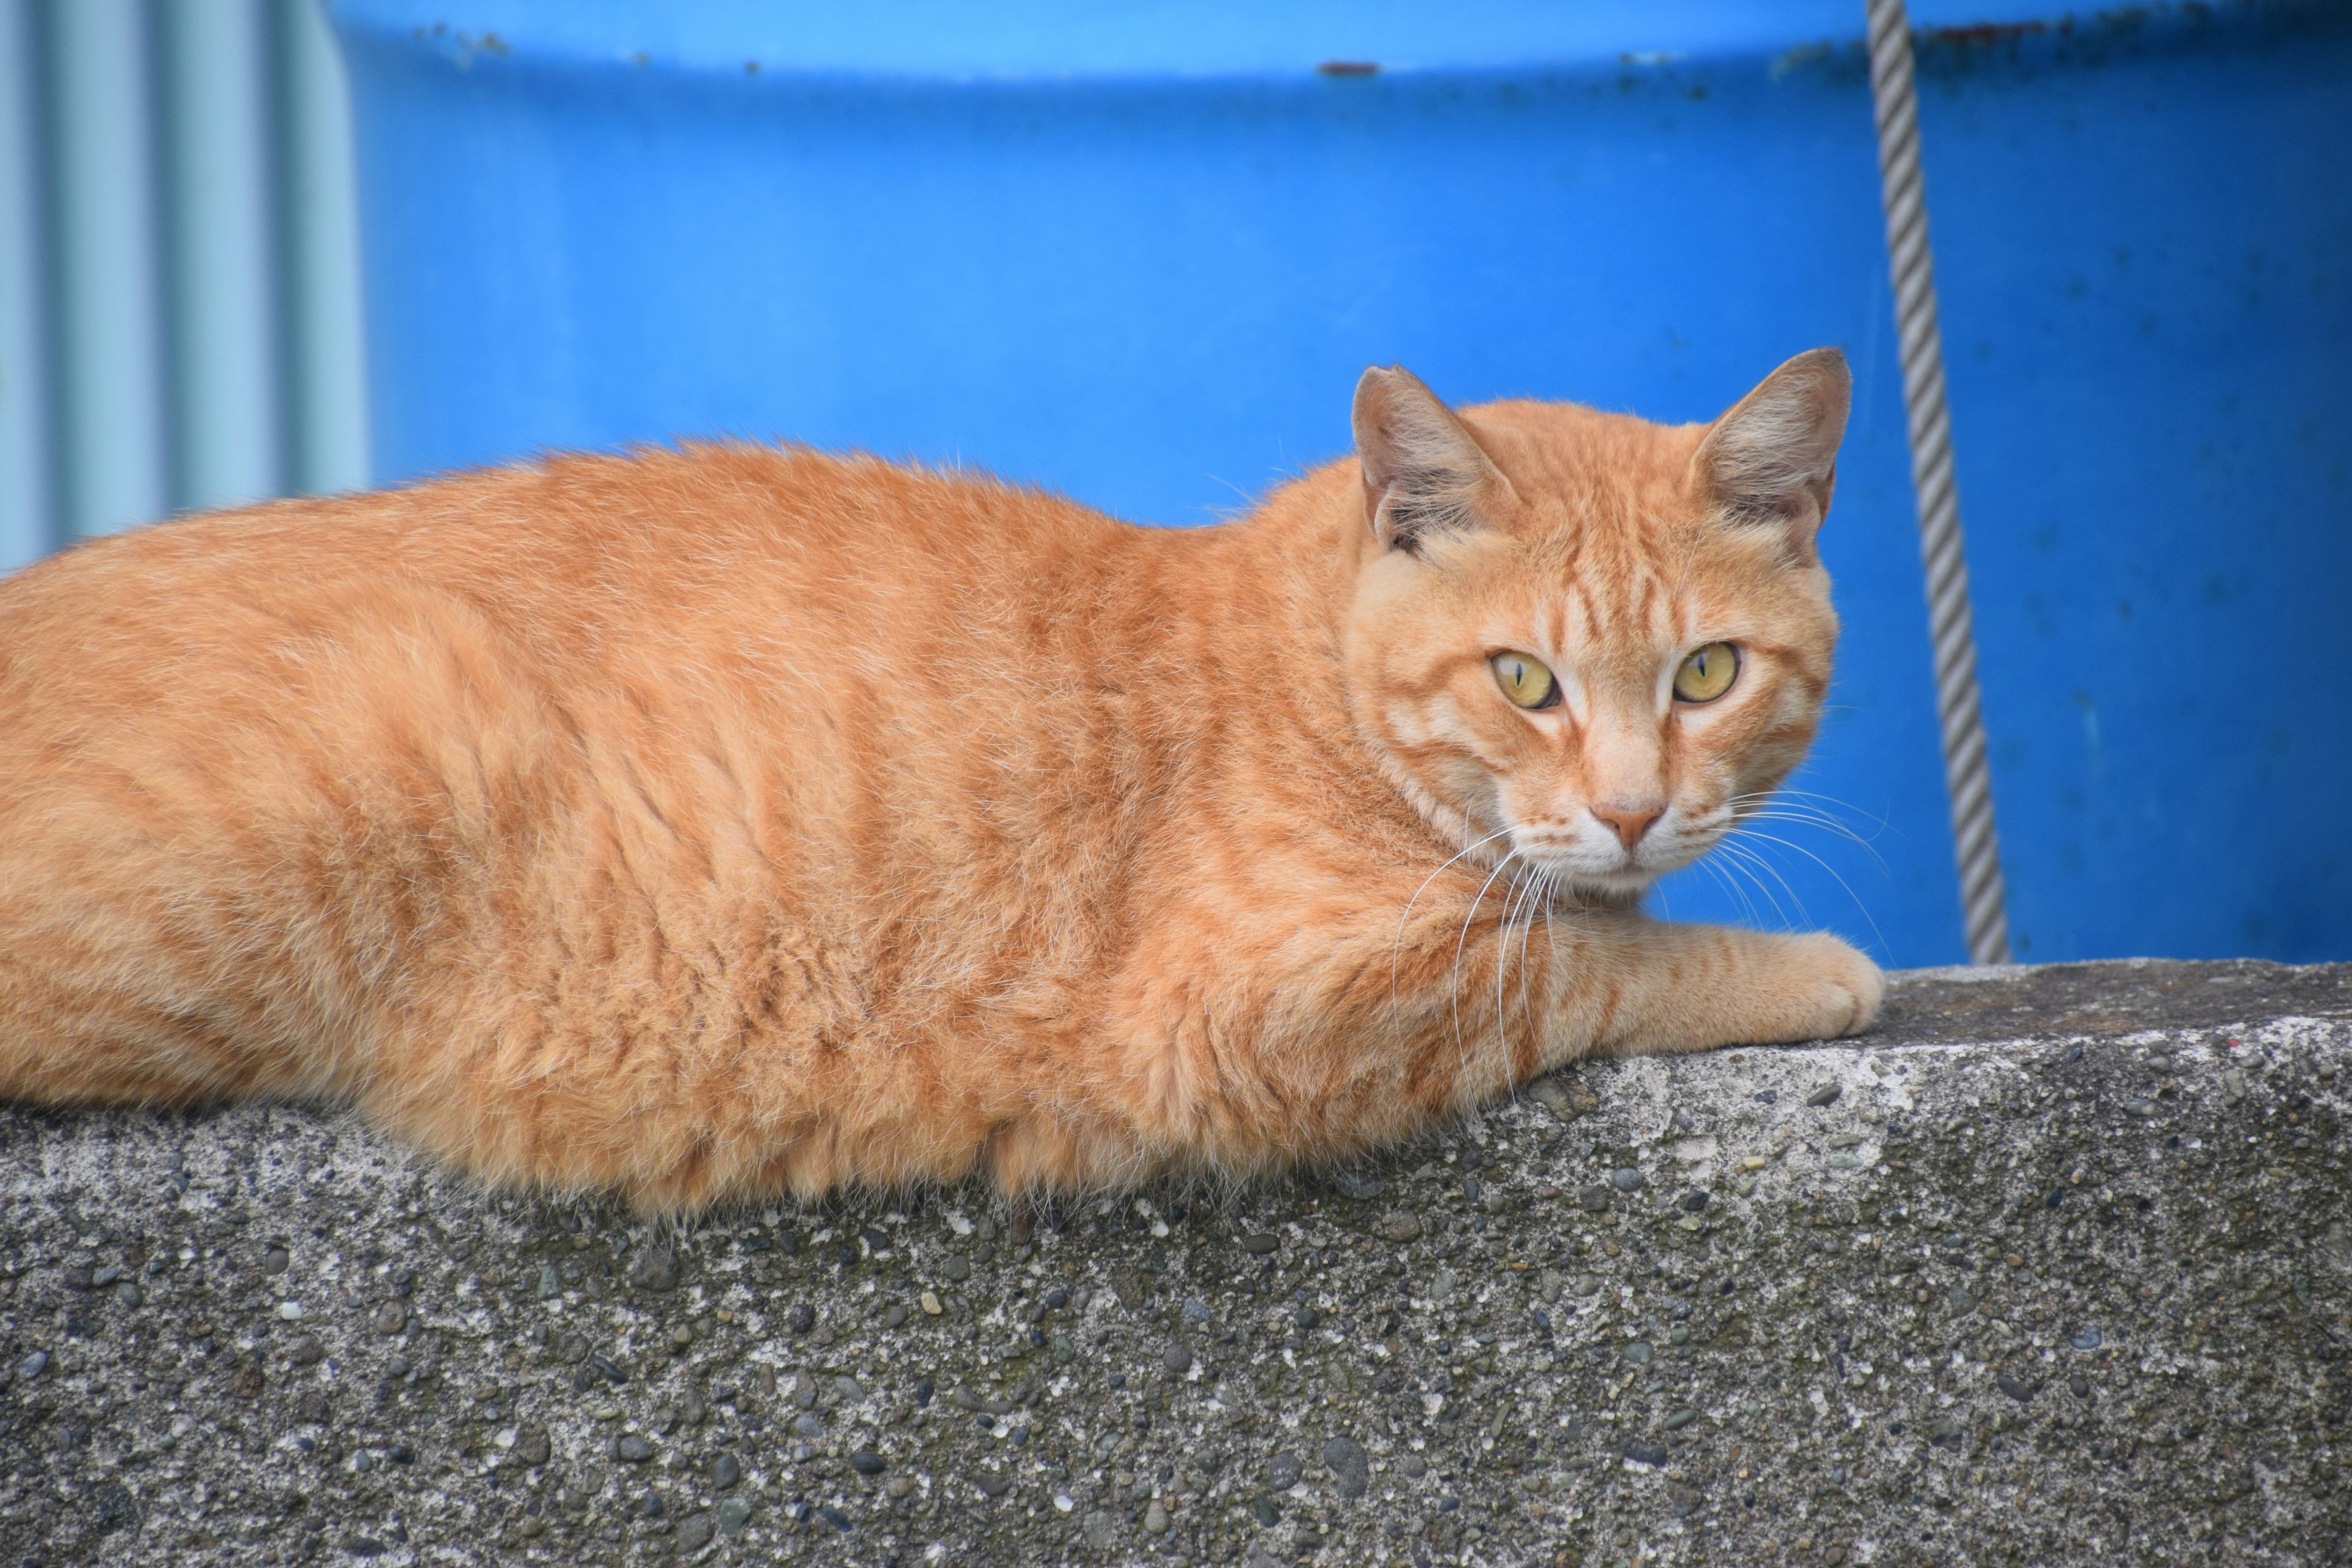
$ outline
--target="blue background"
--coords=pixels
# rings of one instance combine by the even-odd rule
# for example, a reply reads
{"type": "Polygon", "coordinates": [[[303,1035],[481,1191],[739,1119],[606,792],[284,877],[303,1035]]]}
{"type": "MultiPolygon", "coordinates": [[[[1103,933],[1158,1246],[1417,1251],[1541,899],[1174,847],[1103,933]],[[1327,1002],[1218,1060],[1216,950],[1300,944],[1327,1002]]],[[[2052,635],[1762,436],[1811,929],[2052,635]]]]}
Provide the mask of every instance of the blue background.
{"type": "MultiPolygon", "coordinates": [[[[1847,628],[1827,723],[1797,787],[1820,794],[1860,837],[1767,823],[1769,871],[1686,871],[1661,891],[1672,915],[1832,925],[1902,965],[1962,960],[1857,2],[1853,5],[1119,6],[767,6],[343,0],[333,7],[355,95],[375,463],[383,480],[564,448],[731,432],[986,467],[1146,521],[1195,524],[1236,511],[1279,478],[1347,450],[1349,393],[1365,363],[1402,362],[1456,403],[1514,395],[1575,399],[1668,420],[1711,418],[1787,354],[1828,342],[1850,354],[1858,394],[1824,546],[1847,628]]],[[[2336,673],[2352,602],[2352,12],[2338,5],[2158,8],[2047,23],[2028,6],[1915,6],[1929,200],[2013,943],[2029,961],[2136,954],[2352,958],[2352,687],[2336,673]]]]}

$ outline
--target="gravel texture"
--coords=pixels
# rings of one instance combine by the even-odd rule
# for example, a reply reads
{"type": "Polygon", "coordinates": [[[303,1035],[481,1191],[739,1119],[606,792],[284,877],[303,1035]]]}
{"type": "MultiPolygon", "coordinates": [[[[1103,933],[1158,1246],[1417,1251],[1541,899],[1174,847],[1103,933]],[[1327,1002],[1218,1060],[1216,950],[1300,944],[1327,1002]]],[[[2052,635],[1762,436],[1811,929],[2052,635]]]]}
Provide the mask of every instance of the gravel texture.
{"type": "Polygon", "coordinates": [[[1227,1193],[1159,1189],[1015,1213],[976,1189],[738,1210],[667,1230],[604,1205],[494,1195],[446,1177],[334,1113],[257,1106],[191,1114],[54,1114],[0,1108],[0,1564],[375,1562],[995,1563],[2321,1563],[2352,1562],[2352,1205],[2343,1124],[2352,1068],[2352,967],[2138,963],[1902,975],[1877,1033],[1843,1045],[1587,1065],[1373,1163],[1227,1193]]]}

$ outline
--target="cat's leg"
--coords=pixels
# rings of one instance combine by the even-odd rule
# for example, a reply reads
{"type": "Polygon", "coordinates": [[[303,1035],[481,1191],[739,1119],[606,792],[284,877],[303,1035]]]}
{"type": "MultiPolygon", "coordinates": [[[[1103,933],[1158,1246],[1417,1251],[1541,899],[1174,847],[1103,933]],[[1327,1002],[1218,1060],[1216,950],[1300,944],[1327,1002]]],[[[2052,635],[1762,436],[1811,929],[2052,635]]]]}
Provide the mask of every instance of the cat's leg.
{"type": "Polygon", "coordinates": [[[1410,1058],[1416,1092],[1467,1105],[1546,1070],[1585,1057],[1692,1051],[1844,1037],[1869,1026],[1884,992],[1881,973],[1866,956],[1827,933],[1777,934],[1728,927],[1660,922],[1632,911],[1596,907],[1513,911],[1509,900],[1483,896],[1435,914],[1420,942],[1402,945],[1381,968],[1393,977],[1383,1013],[1410,1058]]]}
{"type": "Polygon", "coordinates": [[[1788,1043],[1858,1034],[1874,1018],[1884,986],[1877,967],[1850,946],[1829,934],[1773,934],[1736,928],[1658,922],[1629,911],[1580,908],[1514,921],[1470,917],[1458,929],[1450,952],[1423,955],[1421,967],[1432,979],[1417,997],[1407,1083],[1424,1113],[1444,1114],[1476,1104],[1543,1072],[1588,1057],[1703,1051],[1730,1046],[1788,1043]]]}
{"type": "Polygon", "coordinates": [[[335,1061],[329,1052],[304,1054],[286,1047],[276,1030],[256,1024],[257,1010],[226,1002],[153,955],[126,945],[106,953],[89,952],[74,934],[49,944],[26,941],[19,931],[8,952],[0,952],[0,1100],[93,1105],[152,1105],[197,1102],[257,1091],[296,1097],[332,1090],[335,1061]]]}
{"type": "Polygon", "coordinates": [[[55,963],[29,955],[19,933],[10,951],[0,953],[0,1100],[58,1104],[151,1104],[184,1102],[234,1091],[242,1086],[228,1040],[191,1026],[193,1020],[145,1003],[89,971],[96,966],[55,963]]]}
{"type": "MultiPolygon", "coordinates": [[[[1534,910],[1471,882],[1442,900],[1424,892],[1404,918],[1368,902],[1349,921],[1323,920],[1318,942],[1296,942],[1297,921],[1212,925],[1209,903],[1181,951],[1159,952],[1133,982],[1133,1001],[1108,1022],[1100,1079],[1087,1098],[1113,1108],[1139,1153],[1236,1175],[1303,1158],[1329,1158],[1393,1141],[1559,1066],[1591,1056],[1687,1051],[1843,1036],[1866,1027],[1879,1005],[1881,976],[1868,959],[1834,938],[1660,922],[1607,909],[1534,910]]],[[[1083,1182],[1118,1174],[1099,1162],[1078,1173],[1083,1182]]]]}
{"type": "Polygon", "coordinates": [[[343,1065],[339,1021],[319,1004],[327,988],[286,980],[293,963],[257,921],[156,863],[173,858],[134,842],[109,843],[103,825],[44,837],[0,809],[0,1100],[120,1105],[185,1103],[257,1092],[297,1097],[333,1090],[343,1065]]]}
{"type": "Polygon", "coordinates": [[[1871,959],[1828,933],[1781,934],[1717,926],[1672,924],[1608,911],[1552,952],[1557,991],[1544,1067],[1585,1055],[1694,1051],[1727,1046],[1785,1043],[1847,1037],[1868,1028],[1883,995],[1883,976],[1871,959]]]}

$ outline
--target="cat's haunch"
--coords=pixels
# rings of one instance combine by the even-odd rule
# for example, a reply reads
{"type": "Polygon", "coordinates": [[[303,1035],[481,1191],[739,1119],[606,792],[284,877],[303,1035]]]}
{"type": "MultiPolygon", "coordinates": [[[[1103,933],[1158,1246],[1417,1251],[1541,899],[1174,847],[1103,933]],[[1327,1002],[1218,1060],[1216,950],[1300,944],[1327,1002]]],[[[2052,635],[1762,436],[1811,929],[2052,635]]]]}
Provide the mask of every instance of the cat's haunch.
{"type": "Polygon", "coordinates": [[[748,445],[567,458],[358,496],[209,514],[83,545],[0,583],[0,1098],[146,1104],[248,1094],[352,1100],[381,1125],[496,1182],[615,1189],[646,1208],[694,1207],[743,1194],[989,1175],[1008,1190],[1120,1183],[1170,1169],[1242,1173],[1377,1145],[1580,1056],[1820,1038],[1866,1027],[1881,996],[1878,970],[1842,941],[1650,921],[1639,896],[1761,806],[1810,742],[1837,630],[1815,545],[1849,397],[1843,360],[1824,349],[1790,360],[1713,424],[1669,427],[1569,405],[1504,401],[1453,412],[1402,370],[1370,370],[1356,391],[1355,454],[1279,488],[1244,521],[1189,531],[1141,528],[986,478],[748,445]]]}

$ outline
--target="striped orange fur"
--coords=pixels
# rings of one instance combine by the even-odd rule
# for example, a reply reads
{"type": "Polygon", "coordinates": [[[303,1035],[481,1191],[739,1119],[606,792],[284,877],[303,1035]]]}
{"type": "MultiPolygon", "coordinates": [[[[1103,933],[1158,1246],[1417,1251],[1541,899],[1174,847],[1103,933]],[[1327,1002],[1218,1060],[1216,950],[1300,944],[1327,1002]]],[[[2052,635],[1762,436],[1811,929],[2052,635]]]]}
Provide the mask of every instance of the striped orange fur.
{"type": "Polygon", "coordinates": [[[982,478],[745,445],[555,459],[375,493],[197,517],[84,545],[0,583],[0,1096],[48,1102],[159,1103],[249,1094],[352,1100],[379,1124],[496,1182],[615,1189],[646,1209],[689,1208],[744,1194],[989,1174],[1007,1191],[1123,1182],[1166,1170],[1239,1174],[1377,1145],[1580,1056],[1801,1039],[1864,1027],[1880,995],[1874,966],[1838,940],[1654,922],[1636,908],[1650,879],[1698,856],[1802,754],[1828,679],[1836,625],[1814,545],[1847,401],[1843,362],[1823,350],[1793,360],[1713,425],[1669,427],[1566,405],[1497,402],[1454,415],[1403,372],[1368,372],[1356,400],[1357,454],[1278,488],[1245,520],[1201,531],[1155,531],[982,478]],[[1737,647],[1733,689],[1695,707],[1670,686],[1691,648],[1737,647]],[[1505,699],[1491,658],[1516,650],[1557,673],[1558,701],[1534,711],[1505,699]]]}

